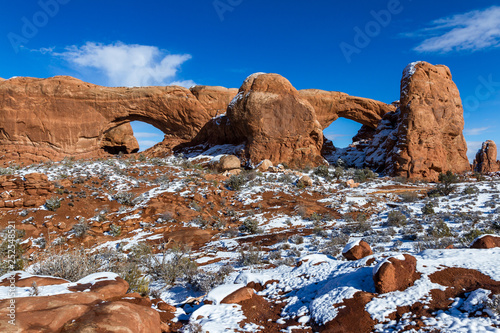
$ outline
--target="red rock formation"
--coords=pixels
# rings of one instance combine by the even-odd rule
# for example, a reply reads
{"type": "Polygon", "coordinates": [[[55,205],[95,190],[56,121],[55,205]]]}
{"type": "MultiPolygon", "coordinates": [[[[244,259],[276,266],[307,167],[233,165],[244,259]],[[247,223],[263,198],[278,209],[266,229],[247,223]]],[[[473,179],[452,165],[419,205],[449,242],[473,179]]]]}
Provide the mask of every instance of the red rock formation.
{"type": "Polygon", "coordinates": [[[16,175],[6,175],[0,176],[0,208],[28,207],[32,207],[43,204],[48,196],[54,189],[54,184],[48,180],[46,175],[37,173],[33,173],[25,176],[24,178],[16,175]]]}
{"type": "Polygon", "coordinates": [[[304,99],[300,95],[288,80],[277,74],[255,74],[247,78],[240,89],[238,94],[228,107],[227,114],[232,129],[237,137],[246,142],[246,156],[251,163],[256,164],[265,159],[269,159],[273,164],[286,163],[291,167],[322,164],[321,149],[323,142],[322,128],[316,117],[314,108],[304,99]]]}
{"type": "Polygon", "coordinates": [[[375,284],[375,288],[378,293],[386,293],[398,290],[402,291],[411,286],[419,278],[419,274],[416,271],[416,258],[408,254],[404,254],[404,260],[394,257],[389,258],[385,261],[375,268],[373,279],[375,284]]]}
{"type": "Polygon", "coordinates": [[[139,145],[133,133],[130,123],[126,123],[110,130],[105,134],[101,145],[104,150],[112,154],[124,153],[127,154],[134,153],[139,151],[139,145]]]}
{"type": "Polygon", "coordinates": [[[29,161],[37,161],[51,159],[61,159],[66,156],[85,157],[98,155],[105,133],[114,128],[130,121],[139,120],[147,122],[157,127],[167,135],[187,141],[194,137],[201,127],[211,119],[210,115],[199,101],[188,89],[175,86],[161,87],[111,88],[94,85],[69,77],[60,76],[48,79],[16,78],[0,82],[0,144],[5,152],[0,160],[25,159],[29,161]]]}
{"type": "Polygon", "coordinates": [[[462,132],[464,127],[463,110],[459,92],[452,78],[449,68],[443,65],[434,66],[425,62],[417,62],[409,65],[405,68],[401,84],[401,104],[397,131],[395,135],[397,142],[394,148],[388,154],[390,165],[386,166],[390,174],[403,176],[411,178],[423,178],[436,181],[439,173],[449,171],[459,173],[471,170],[467,156],[467,146],[462,132]]]}
{"type": "Polygon", "coordinates": [[[477,153],[475,159],[473,163],[473,167],[474,171],[478,172],[483,173],[495,172],[500,170],[500,161],[497,161],[497,147],[494,141],[488,140],[483,143],[481,149],[477,153]]]}
{"type": "MultiPolygon", "coordinates": [[[[48,296],[19,297],[15,299],[16,325],[9,324],[8,319],[10,299],[0,300],[0,332],[6,332],[32,333],[39,332],[81,332],[85,331],[100,332],[115,332],[120,331],[143,333],[155,332],[160,333],[161,322],[159,313],[151,308],[151,302],[137,294],[126,294],[129,286],[124,280],[118,278],[114,280],[103,280],[90,286],[90,291],[83,291],[87,285],[82,286],[82,292],[77,292],[48,296]]],[[[42,277],[33,277],[44,286],[62,284],[57,279],[42,277]]]]}
{"type": "Polygon", "coordinates": [[[215,117],[219,115],[225,114],[227,107],[232,100],[238,93],[238,88],[227,88],[216,86],[195,86],[189,89],[193,94],[203,106],[211,117],[215,117]]]}
{"type": "Polygon", "coordinates": [[[350,119],[374,129],[375,129],[382,118],[387,112],[395,111],[396,107],[392,105],[370,99],[352,96],[339,92],[333,92],[314,89],[299,90],[300,95],[310,103],[314,108],[318,119],[323,129],[327,128],[332,123],[340,117],[350,119]]]}

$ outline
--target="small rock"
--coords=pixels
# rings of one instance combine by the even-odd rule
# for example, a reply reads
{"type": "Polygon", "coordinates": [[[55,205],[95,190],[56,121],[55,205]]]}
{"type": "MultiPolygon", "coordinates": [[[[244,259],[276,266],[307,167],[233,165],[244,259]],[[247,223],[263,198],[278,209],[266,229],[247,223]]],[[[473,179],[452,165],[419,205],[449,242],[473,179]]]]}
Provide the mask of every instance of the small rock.
{"type": "Polygon", "coordinates": [[[484,235],[475,239],[470,247],[472,248],[481,249],[487,249],[491,248],[500,247],[500,236],[492,235],[484,235]]]}
{"type": "Polygon", "coordinates": [[[305,175],[298,180],[297,185],[297,186],[302,187],[306,187],[314,185],[312,180],[309,176],[305,175]]]}
{"type": "Polygon", "coordinates": [[[255,294],[254,290],[252,288],[244,287],[233,292],[224,298],[221,302],[221,303],[230,304],[237,304],[249,299],[251,299],[255,294]]]}
{"type": "Polygon", "coordinates": [[[362,240],[355,245],[352,243],[347,244],[342,253],[345,258],[349,260],[358,260],[373,254],[372,250],[369,244],[362,240]]]}
{"type": "Polygon", "coordinates": [[[347,186],[351,188],[355,188],[359,187],[360,184],[359,183],[355,183],[353,179],[349,179],[346,183],[347,186]]]}
{"type": "Polygon", "coordinates": [[[239,169],[240,169],[241,165],[241,162],[238,157],[237,157],[233,155],[223,155],[217,160],[212,163],[211,162],[212,166],[221,172],[230,170],[239,169]]]}
{"type": "Polygon", "coordinates": [[[264,159],[258,164],[256,168],[260,171],[263,172],[268,171],[269,168],[273,166],[273,164],[270,160],[266,159],[264,159]]]}
{"type": "Polygon", "coordinates": [[[416,270],[416,265],[417,261],[415,257],[405,254],[403,256],[391,257],[385,260],[374,268],[374,272],[373,279],[375,284],[375,288],[378,293],[385,293],[392,292],[397,290],[402,291],[413,285],[416,280],[421,276],[416,270]]]}

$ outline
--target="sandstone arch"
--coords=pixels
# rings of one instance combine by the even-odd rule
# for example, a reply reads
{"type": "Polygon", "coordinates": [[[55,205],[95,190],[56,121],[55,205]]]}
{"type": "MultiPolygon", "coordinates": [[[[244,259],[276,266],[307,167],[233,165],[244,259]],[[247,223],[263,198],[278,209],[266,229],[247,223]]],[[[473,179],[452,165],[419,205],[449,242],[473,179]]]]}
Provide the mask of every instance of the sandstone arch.
{"type": "Polygon", "coordinates": [[[204,105],[217,104],[218,94],[224,95],[221,100],[225,101],[232,98],[230,89],[220,87],[216,89],[198,88],[199,95],[208,96],[202,104],[189,89],[176,86],[159,87],[111,88],[90,84],[74,78],[65,76],[59,76],[47,79],[27,78],[15,78],[0,82],[0,140],[2,160],[23,159],[34,162],[50,159],[54,160],[69,156],[85,158],[102,154],[101,147],[106,133],[134,120],[144,121],[160,129],[167,135],[181,141],[188,141],[212,118],[204,105]]]}
{"type": "Polygon", "coordinates": [[[370,99],[352,96],[341,92],[329,91],[314,89],[299,90],[300,95],[314,107],[318,120],[324,130],[340,117],[352,120],[369,127],[375,130],[384,115],[389,112],[397,110],[394,105],[388,104],[370,99]]]}

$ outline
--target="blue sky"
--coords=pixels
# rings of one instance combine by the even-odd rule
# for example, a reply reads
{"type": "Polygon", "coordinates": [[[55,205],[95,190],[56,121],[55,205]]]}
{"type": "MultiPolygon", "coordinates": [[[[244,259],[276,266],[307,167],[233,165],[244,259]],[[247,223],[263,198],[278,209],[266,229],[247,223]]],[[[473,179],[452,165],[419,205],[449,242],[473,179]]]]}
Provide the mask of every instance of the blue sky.
{"type": "MultiPolygon", "coordinates": [[[[499,143],[500,104],[500,6],[497,1],[412,1],[408,0],[337,2],[324,0],[310,1],[215,0],[201,1],[137,1],[123,0],[119,2],[86,0],[5,1],[0,14],[0,77],[7,78],[14,76],[48,77],[56,75],[71,75],[92,83],[113,86],[164,85],[171,84],[191,85],[196,84],[239,87],[248,74],[256,72],[269,72],[282,74],[298,89],[313,88],[340,91],[389,103],[399,98],[399,85],[403,69],[410,62],[420,60],[449,66],[461,93],[465,111],[465,134],[473,155],[483,140],[492,139],[499,143]]],[[[360,125],[348,120],[339,120],[324,132],[339,147],[347,146],[360,125]]],[[[162,139],[162,133],[134,124],[135,135],[144,147],[162,139]]]]}

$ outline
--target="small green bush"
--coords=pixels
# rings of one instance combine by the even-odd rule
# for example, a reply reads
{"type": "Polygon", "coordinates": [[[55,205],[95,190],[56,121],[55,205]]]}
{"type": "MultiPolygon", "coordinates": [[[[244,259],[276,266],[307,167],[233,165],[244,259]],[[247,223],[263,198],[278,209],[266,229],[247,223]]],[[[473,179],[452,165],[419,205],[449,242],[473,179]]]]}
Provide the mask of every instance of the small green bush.
{"type": "Polygon", "coordinates": [[[253,246],[245,246],[245,247],[241,249],[240,248],[238,261],[240,265],[244,266],[248,266],[260,264],[263,262],[263,256],[258,248],[257,248],[253,246]]]}
{"type": "Polygon", "coordinates": [[[251,218],[247,218],[239,228],[240,231],[252,234],[260,233],[262,231],[259,229],[259,225],[257,220],[251,218]]]}
{"type": "Polygon", "coordinates": [[[387,223],[389,226],[400,227],[405,226],[407,222],[407,217],[401,211],[395,210],[388,213],[388,218],[387,223]]]}
{"type": "Polygon", "coordinates": [[[117,201],[119,203],[123,205],[129,206],[133,206],[135,205],[134,202],[135,196],[133,193],[127,192],[119,192],[113,196],[113,199],[117,201]]]}
{"type": "Polygon", "coordinates": [[[434,208],[434,204],[431,202],[427,202],[422,209],[422,214],[426,215],[435,214],[434,208]]]}
{"type": "Polygon", "coordinates": [[[356,169],[354,175],[354,181],[359,183],[363,183],[376,178],[377,176],[378,175],[371,170],[367,168],[363,169],[356,169]]]}
{"type": "Polygon", "coordinates": [[[447,224],[443,220],[439,220],[434,222],[430,229],[430,234],[434,237],[436,238],[451,237],[452,235],[451,231],[447,224]]]}
{"type": "Polygon", "coordinates": [[[56,197],[52,197],[48,199],[47,199],[44,205],[46,209],[50,211],[54,211],[54,212],[61,207],[61,199],[56,197]]]}

